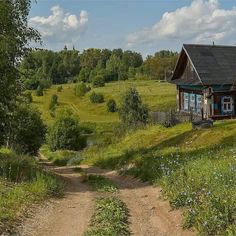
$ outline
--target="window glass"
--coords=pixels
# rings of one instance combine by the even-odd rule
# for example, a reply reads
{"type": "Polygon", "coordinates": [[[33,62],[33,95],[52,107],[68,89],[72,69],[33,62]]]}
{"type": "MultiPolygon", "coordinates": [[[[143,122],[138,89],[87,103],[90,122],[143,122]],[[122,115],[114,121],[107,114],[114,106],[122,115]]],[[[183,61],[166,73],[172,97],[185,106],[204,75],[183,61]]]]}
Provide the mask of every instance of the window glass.
{"type": "Polygon", "coordinates": [[[184,111],[189,111],[189,94],[188,93],[184,93],[184,111]]]}
{"type": "Polygon", "coordinates": [[[232,107],[234,106],[233,103],[233,97],[231,96],[224,96],[221,98],[222,104],[222,112],[225,113],[232,113],[234,108],[232,107]]]}

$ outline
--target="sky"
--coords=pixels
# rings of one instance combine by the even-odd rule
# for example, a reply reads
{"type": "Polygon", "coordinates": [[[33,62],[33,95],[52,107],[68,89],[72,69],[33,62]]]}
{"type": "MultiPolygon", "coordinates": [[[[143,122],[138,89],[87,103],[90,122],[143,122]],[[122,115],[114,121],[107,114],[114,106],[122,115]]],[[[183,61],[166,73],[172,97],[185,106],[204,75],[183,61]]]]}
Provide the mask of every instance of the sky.
{"type": "Polygon", "coordinates": [[[66,44],[68,48],[74,47],[81,51],[88,48],[121,48],[125,50],[133,50],[139,52],[144,56],[151,54],[163,49],[168,50],[180,51],[182,44],[186,43],[209,44],[213,43],[217,44],[236,45],[236,0],[134,0],[37,0],[37,4],[33,0],[29,17],[29,25],[37,29],[41,34],[43,42],[43,46],[36,46],[54,50],[62,50],[66,44]]]}

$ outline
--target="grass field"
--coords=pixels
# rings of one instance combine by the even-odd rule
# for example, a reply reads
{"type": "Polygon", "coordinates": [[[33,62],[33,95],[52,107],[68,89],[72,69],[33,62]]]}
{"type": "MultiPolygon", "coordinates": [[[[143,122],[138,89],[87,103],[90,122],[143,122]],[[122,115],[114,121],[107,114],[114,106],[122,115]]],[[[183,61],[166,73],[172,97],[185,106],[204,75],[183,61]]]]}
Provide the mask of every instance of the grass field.
{"type": "Polygon", "coordinates": [[[53,86],[45,92],[44,96],[41,97],[33,96],[33,104],[38,107],[42,114],[44,121],[50,123],[53,119],[50,114],[49,107],[50,99],[53,94],[57,94],[59,103],[57,110],[59,110],[66,107],[72,109],[79,117],[82,123],[111,123],[118,122],[118,117],[117,113],[112,114],[112,113],[107,112],[106,103],[110,98],[114,99],[119,103],[121,99],[122,95],[130,86],[134,86],[139,91],[144,103],[148,105],[150,109],[154,111],[159,110],[165,110],[175,106],[175,86],[171,84],[167,83],[162,83],[155,81],[120,81],[118,82],[107,83],[105,87],[95,88],[89,93],[84,97],[80,98],[75,96],[74,88],[76,84],[67,84],[63,85],[63,89],[61,92],[57,92],[57,86],[53,86]],[[89,96],[92,91],[100,92],[104,94],[105,102],[101,104],[92,104],[89,99],[89,96]]]}
{"type": "Polygon", "coordinates": [[[235,217],[236,207],[236,144],[235,140],[236,130],[236,121],[215,122],[213,129],[193,130],[190,123],[180,124],[171,128],[165,128],[161,126],[152,126],[126,134],[126,136],[109,145],[104,145],[94,146],[84,151],[85,163],[92,165],[97,165],[106,168],[118,169],[123,172],[136,176],[155,185],[161,185],[163,189],[163,196],[168,198],[171,204],[175,208],[185,207],[184,222],[185,227],[193,227],[203,235],[236,235],[235,217]]]}
{"type": "MultiPolygon", "coordinates": [[[[106,112],[106,103],[95,105],[90,103],[88,94],[83,98],[75,97],[73,89],[75,85],[63,85],[63,91],[59,93],[56,86],[49,89],[43,97],[34,97],[34,102],[42,112],[44,118],[49,124],[52,120],[48,108],[51,95],[55,93],[59,96],[59,110],[64,107],[71,107],[80,118],[82,123],[89,123],[100,129],[101,142],[86,149],[80,154],[84,163],[111,169],[117,169],[124,173],[136,176],[155,185],[161,185],[163,189],[163,197],[167,198],[174,208],[184,208],[184,227],[193,227],[202,235],[236,235],[236,128],[236,121],[232,120],[215,122],[213,129],[193,130],[190,123],[179,124],[170,128],[166,128],[159,125],[151,125],[145,128],[129,132],[120,137],[114,133],[114,127],[118,120],[118,115],[106,112]],[[109,135],[105,135],[104,131],[111,131],[109,135]]],[[[169,84],[152,81],[126,81],[122,82],[109,83],[105,87],[93,89],[104,94],[106,100],[113,98],[119,102],[124,91],[130,86],[136,86],[144,101],[151,110],[167,110],[175,106],[175,87],[169,84]]],[[[61,153],[57,153],[58,159],[62,159],[61,153]]]]}
{"type": "Polygon", "coordinates": [[[56,177],[52,174],[44,171],[39,167],[33,157],[25,156],[20,156],[7,149],[0,149],[0,233],[1,235],[4,231],[4,235],[8,229],[12,234],[14,231],[14,225],[16,220],[20,218],[25,211],[29,211],[30,208],[33,203],[39,202],[49,197],[54,196],[59,196],[63,194],[63,183],[56,177]]]}

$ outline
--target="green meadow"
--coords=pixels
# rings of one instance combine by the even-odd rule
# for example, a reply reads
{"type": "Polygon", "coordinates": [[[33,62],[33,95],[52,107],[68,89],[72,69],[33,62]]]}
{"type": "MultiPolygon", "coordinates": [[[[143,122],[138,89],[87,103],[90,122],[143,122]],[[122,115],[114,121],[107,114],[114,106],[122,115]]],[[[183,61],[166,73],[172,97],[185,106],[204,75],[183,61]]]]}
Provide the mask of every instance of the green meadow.
{"type": "MultiPolygon", "coordinates": [[[[119,121],[117,113],[113,114],[106,111],[106,104],[91,104],[89,100],[89,92],[84,98],[79,98],[74,95],[74,84],[63,85],[63,92],[57,92],[57,85],[46,91],[44,97],[34,97],[34,103],[42,113],[44,119],[49,125],[53,120],[48,110],[51,94],[57,94],[59,98],[59,104],[57,110],[67,107],[71,107],[79,117],[83,124],[93,124],[89,127],[96,127],[95,132],[100,141],[80,152],[78,162],[110,169],[115,169],[124,174],[128,174],[162,187],[163,191],[163,198],[167,199],[173,208],[183,208],[184,216],[183,227],[193,228],[202,235],[236,235],[236,229],[235,225],[236,219],[236,143],[236,120],[219,121],[214,123],[214,127],[210,129],[192,130],[191,123],[184,123],[168,128],[158,125],[150,125],[144,128],[129,131],[121,136],[114,127],[119,121]]],[[[175,106],[175,87],[169,84],[152,81],[126,81],[106,84],[104,87],[91,90],[103,93],[106,101],[111,98],[115,99],[119,104],[122,95],[128,86],[135,86],[140,93],[143,100],[149,107],[151,111],[162,110],[167,110],[175,106]]],[[[71,163],[69,151],[64,157],[63,150],[56,153],[49,153],[55,163],[61,161],[63,165],[71,163]]],[[[43,152],[47,152],[46,146],[43,152]]],[[[74,160],[76,155],[72,155],[74,160]]]]}
{"type": "Polygon", "coordinates": [[[117,113],[111,113],[107,112],[106,101],[112,98],[116,100],[118,104],[127,88],[132,86],[136,88],[139,92],[143,100],[143,102],[147,104],[152,111],[161,110],[166,110],[175,107],[175,86],[171,84],[167,83],[161,83],[157,81],[147,80],[149,81],[123,81],[108,83],[104,87],[96,88],[92,88],[92,90],[82,98],[76,96],[74,89],[76,84],[67,84],[63,85],[63,90],[60,92],[56,91],[58,86],[53,86],[49,89],[45,91],[44,96],[41,97],[33,96],[33,102],[35,106],[39,109],[42,114],[44,120],[48,123],[52,122],[53,119],[50,114],[49,107],[51,97],[54,93],[58,96],[58,100],[59,104],[57,108],[57,111],[64,108],[68,108],[73,109],[74,113],[78,115],[82,123],[113,123],[119,121],[117,113]],[[103,93],[106,102],[99,104],[92,104],[89,99],[89,96],[93,91],[103,93]]]}

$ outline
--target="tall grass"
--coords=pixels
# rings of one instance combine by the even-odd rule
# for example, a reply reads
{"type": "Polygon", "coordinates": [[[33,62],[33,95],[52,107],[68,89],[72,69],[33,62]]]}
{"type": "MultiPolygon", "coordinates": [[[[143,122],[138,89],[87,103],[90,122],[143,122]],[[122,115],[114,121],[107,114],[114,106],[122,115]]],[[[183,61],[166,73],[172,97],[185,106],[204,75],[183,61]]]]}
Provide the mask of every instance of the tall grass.
{"type": "Polygon", "coordinates": [[[42,170],[42,169],[38,167],[36,161],[32,157],[26,156],[19,156],[8,150],[0,150],[0,233],[7,230],[14,231],[14,221],[20,217],[20,215],[24,213],[25,209],[30,207],[32,203],[35,203],[44,199],[48,197],[55,196],[62,196],[64,184],[55,176],[42,170]]]}
{"type": "Polygon", "coordinates": [[[236,148],[235,144],[236,122],[227,121],[223,123],[219,122],[211,129],[193,131],[190,124],[181,124],[171,128],[165,128],[158,126],[153,126],[142,130],[138,130],[127,135],[119,141],[106,147],[98,146],[92,147],[83,153],[86,158],[86,162],[94,165],[98,165],[107,168],[115,168],[121,171],[138,177],[153,184],[162,186],[163,190],[163,196],[168,198],[173,208],[178,208],[182,207],[185,209],[184,218],[184,226],[188,228],[193,227],[199,232],[204,235],[236,235],[236,148]]]}

